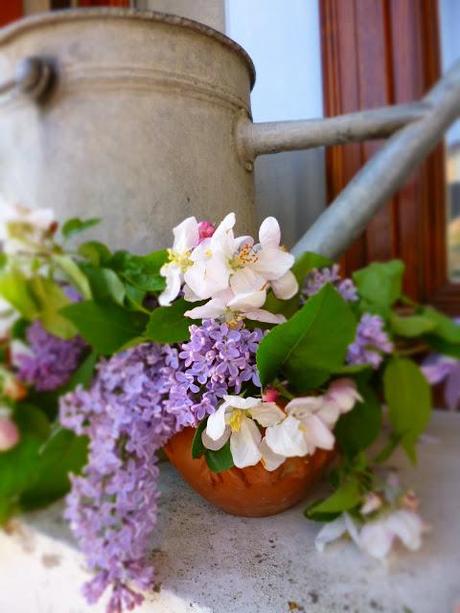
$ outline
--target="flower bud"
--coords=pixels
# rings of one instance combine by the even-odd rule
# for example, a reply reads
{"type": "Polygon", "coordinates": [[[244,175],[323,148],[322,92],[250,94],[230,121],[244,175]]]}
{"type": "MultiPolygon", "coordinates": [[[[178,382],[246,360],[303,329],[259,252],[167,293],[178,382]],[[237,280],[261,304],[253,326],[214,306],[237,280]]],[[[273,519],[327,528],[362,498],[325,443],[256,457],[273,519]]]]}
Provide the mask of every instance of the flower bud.
{"type": "Polygon", "coordinates": [[[382,500],[380,496],[373,492],[369,492],[366,496],[363,504],[360,510],[361,514],[366,515],[371,513],[379,509],[382,505],[382,500]]]}
{"type": "Polygon", "coordinates": [[[266,402],[276,402],[280,395],[279,391],[273,388],[268,387],[263,393],[262,396],[263,401],[266,402]]]}
{"type": "Polygon", "coordinates": [[[341,378],[334,381],[329,387],[325,396],[325,398],[328,402],[332,402],[336,404],[341,413],[350,411],[357,401],[362,401],[362,397],[357,390],[355,382],[351,379],[347,378],[341,378]]]}
{"type": "Polygon", "coordinates": [[[215,227],[211,222],[207,221],[202,221],[198,223],[199,236],[199,240],[200,242],[206,239],[206,238],[210,238],[214,233],[215,231],[215,227]]]}
{"type": "Polygon", "coordinates": [[[6,417],[0,417],[0,452],[9,450],[15,446],[19,442],[20,438],[19,432],[17,426],[10,418],[6,417]]]}

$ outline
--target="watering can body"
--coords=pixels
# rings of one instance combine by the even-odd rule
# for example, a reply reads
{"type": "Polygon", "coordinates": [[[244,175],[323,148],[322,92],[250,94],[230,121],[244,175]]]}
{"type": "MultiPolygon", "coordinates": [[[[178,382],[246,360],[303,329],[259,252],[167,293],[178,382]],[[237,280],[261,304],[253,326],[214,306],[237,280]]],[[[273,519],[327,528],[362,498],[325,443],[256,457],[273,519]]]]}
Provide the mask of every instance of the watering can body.
{"type": "Polygon", "coordinates": [[[295,254],[308,249],[334,258],[343,251],[439,141],[450,124],[460,115],[460,61],[455,65],[421,101],[325,119],[254,124],[251,120],[250,93],[255,76],[251,59],[234,41],[202,24],[171,15],[122,9],[81,9],[36,15],[0,30],[0,192],[6,200],[34,207],[52,207],[59,217],[102,217],[105,222],[97,235],[115,247],[144,252],[170,245],[171,228],[187,216],[218,221],[231,210],[237,213],[240,232],[254,232],[255,217],[253,162],[257,155],[389,137],[389,141],[359,173],[294,247],[295,254]]]}
{"type": "Polygon", "coordinates": [[[115,246],[140,252],[169,245],[172,227],[188,215],[217,221],[231,210],[236,211],[242,231],[254,230],[255,215],[252,165],[240,158],[234,139],[235,125],[241,117],[250,115],[249,96],[255,74],[250,59],[236,43],[202,25],[172,16],[121,11],[95,10],[50,13],[19,22],[0,33],[0,75],[11,76],[23,58],[36,57],[46,61],[53,74],[48,90],[39,101],[15,90],[0,96],[0,185],[5,199],[36,207],[53,207],[59,217],[103,217],[106,223],[97,230],[115,246]]]}

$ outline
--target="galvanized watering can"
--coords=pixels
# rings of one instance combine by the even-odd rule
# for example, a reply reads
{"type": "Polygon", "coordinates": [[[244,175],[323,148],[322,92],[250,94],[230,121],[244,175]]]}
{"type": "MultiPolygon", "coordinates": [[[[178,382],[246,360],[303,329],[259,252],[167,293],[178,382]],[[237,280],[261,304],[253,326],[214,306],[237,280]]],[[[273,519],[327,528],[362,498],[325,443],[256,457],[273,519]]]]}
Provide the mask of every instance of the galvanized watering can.
{"type": "Polygon", "coordinates": [[[396,133],[298,243],[295,250],[310,249],[332,256],[338,255],[363,228],[380,205],[401,185],[408,174],[438,141],[450,123],[460,114],[460,65],[455,67],[421,102],[358,113],[330,119],[258,124],[252,124],[249,95],[255,78],[253,65],[245,51],[229,38],[201,24],[171,15],[114,9],[59,11],[22,20],[0,31],[0,188],[6,199],[38,207],[53,207],[60,216],[100,216],[106,219],[105,238],[115,245],[143,252],[169,244],[171,228],[187,215],[218,220],[231,210],[237,212],[241,231],[253,230],[255,219],[253,163],[256,155],[385,137],[396,133]]]}

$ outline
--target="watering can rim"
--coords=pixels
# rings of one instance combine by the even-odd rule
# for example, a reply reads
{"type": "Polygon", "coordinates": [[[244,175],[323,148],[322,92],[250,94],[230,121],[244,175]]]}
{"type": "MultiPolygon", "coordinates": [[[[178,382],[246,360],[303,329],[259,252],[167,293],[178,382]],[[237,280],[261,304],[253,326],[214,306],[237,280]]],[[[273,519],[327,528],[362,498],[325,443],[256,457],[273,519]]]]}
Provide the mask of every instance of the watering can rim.
{"type": "Polygon", "coordinates": [[[164,23],[170,25],[187,28],[216,40],[238,55],[244,61],[249,73],[251,91],[254,86],[256,78],[256,72],[254,64],[251,58],[244,48],[231,38],[207,25],[191,19],[172,14],[155,11],[111,7],[98,8],[65,9],[40,13],[22,18],[0,29],[0,45],[8,43],[13,37],[46,24],[52,24],[70,21],[85,21],[95,19],[108,18],[116,20],[126,19],[164,23]]]}

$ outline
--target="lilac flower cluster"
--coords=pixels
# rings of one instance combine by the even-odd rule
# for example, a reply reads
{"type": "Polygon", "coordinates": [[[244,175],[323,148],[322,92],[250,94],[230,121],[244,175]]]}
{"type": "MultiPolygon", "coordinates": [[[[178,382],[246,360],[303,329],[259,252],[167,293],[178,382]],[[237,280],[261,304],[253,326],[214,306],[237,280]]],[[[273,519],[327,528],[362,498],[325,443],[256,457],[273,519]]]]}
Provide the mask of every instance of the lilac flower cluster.
{"type": "Polygon", "coordinates": [[[239,327],[233,330],[224,324],[206,321],[200,326],[191,326],[191,340],[178,348],[145,344],[116,355],[99,366],[97,375],[90,390],[78,389],[62,398],[60,409],[61,423],[78,434],[89,436],[89,461],[82,475],[72,477],[72,490],[67,499],[66,515],[92,570],[98,573],[85,587],[85,594],[89,602],[95,602],[110,584],[113,588],[108,607],[109,613],[118,613],[124,609],[131,609],[142,602],[144,597],[129,587],[128,583],[142,590],[152,585],[154,574],[149,557],[149,540],[156,523],[158,496],[157,485],[159,473],[155,455],[171,436],[187,426],[194,426],[206,415],[214,411],[219,399],[227,393],[238,392],[246,381],[260,386],[256,372],[255,353],[262,334],[261,330],[251,331],[239,327]]]}
{"type": "Polygon", "coordinates": [[[26,337],[30,352],[18,354],[15,358],[15,364],[18,369],[18,378],[34,387],[39,391],[53,391],[66,384],[78,366],[87,346],[81,337],[77,336],[69,340],[64,340],[47,332],[39,321],[36,321],[27,328],[26,337]]]}
{"type": "Polygon", "coordinates": [[[329,283],[333,285],[346,301],[353,302],[358,300],[357,288],[356,287],[351,279],[342,279],[339,272],[339,265],[335,263],[332,267],[312,270],[309,274],[302,292],[305,297],[310,297],[316,294],[321,290],[323,286],[329,283]]]}
{"type": "Polygon", "coordinates": [[[384,329],[384,322],[382,318],[377,315],[372,315],[367,313],[362,316],[357,328],[356,335],[354,342],[348,346],[347,361],[350,364],[367,364],[371,366],[375,369],[379,367],[383,359],[383,354],[393,352],[393,345],[384,329]]]}
{"type": "Polygon", "coordinates": [[[144,598],[126,585],[131,582],[140,589],[148,588],[153,580],[153,570],[148,560],[149,538],[155,525],[158,495],[157,484],[159,473],[156,461],[156,453],[172,434],[195,421],[188,408],[167,406],[168,392],[176,376],[177,350],[169,347],[162,348],[151,344],[145,344],[116,355],[99,366],[96,378],[90,390],[78,389],[62,398],[60,406],[61,423],[79,435],[89,436],[89,460],[82,476],[72,476],[72,490],[67,499],[66,515],[92,570],[97,571],[96,577],[85,586],[85,595],[90,603],[96,602],[108,585],[114,586],[108,609],[112,613],[131,608],[141,603],[144,598]]]}
{"type": "Polygon", "coordinates": [[[260,384],[255,357],[258,345],[262,339],[263,333],[260,329],[250,330],[243,327],[241,323],[232,328],[213,320],[204,320],[201,326],[193,325],[190,328],[191,337],[189,342],[182,345],[179,357],[183,364],[183,374],[177,375],[182,381],[182,389],[171,389],[171,401],[189,402],[191,411],[199,422],[207,415],[214,412],[217,402],[228,393],[239,394],[244,383],[251,383],[259,388],[260,384]],[[199,391],[199,395],[195,399],[193,394],[199,391]]]}
{"type": "Polygon", "coordinates": [[[447,356],[434,354],[427,357],[423,363],[421,369],[427,380],[432,386],[444,382],[444,399],[449,410],[455,411],[456,409],[460,409],[460,360],[447,356]]]}

